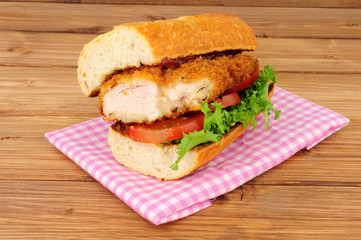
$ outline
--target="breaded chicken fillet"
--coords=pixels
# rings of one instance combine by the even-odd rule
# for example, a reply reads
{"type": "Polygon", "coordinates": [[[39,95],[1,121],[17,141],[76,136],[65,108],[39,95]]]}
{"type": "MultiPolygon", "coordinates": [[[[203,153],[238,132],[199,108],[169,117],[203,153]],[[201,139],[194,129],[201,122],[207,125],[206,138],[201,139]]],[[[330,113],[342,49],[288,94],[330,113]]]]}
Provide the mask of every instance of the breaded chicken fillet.
{"type": "Polygon", "coordinates": [[[250,75],[258,68],[258,60],[248,55],[243,55],[240,53],[235,55],[224,55],[216,56],[211,59],[200,56],[179,66],[167,66],[170,68],[165,68],[165,66],[143,66],[139,68],[125,70],[114,75],[111,80],[104,84],[99,95],[100,103],[100,110],[106,120],[116,120],[124,122],[122,123],[144,122],[148,123],[166,118],[175,118],[186,112],[193,111],[197,111],[201,109],[201,102],[211,102],[213,101],[236,83],[249,79],[250,75]]]}

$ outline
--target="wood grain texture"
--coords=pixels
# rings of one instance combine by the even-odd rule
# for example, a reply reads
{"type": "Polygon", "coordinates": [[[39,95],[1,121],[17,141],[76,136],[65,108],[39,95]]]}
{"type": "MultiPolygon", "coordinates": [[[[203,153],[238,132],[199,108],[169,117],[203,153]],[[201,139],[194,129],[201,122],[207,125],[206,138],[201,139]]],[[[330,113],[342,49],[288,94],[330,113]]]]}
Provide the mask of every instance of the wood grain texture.
{"type": "Polygon", "coordinates": [[[82,94],[77,81],[76,68],[50,68],[28,67],[17,67],[14,73],[14,67],[0,67],[0,87],[1,91],[0,98],[0,113],[4,116],[16,115],[17,116],[74,116],[82,119],[98,117],[99,115],[97,98],[88,98],[82,94]]]}
{"type": "Polygon", "coordinates": [[[57,182],[31,181],[0,181],[0,200],[4,210],[0,216],[0,220],[8,226],[0,225],[0,238],[13,239],[75,239],[109,239],[192,239],[275,239],[294,239],[300,236],[315,239],[356,239],[361,233],[361,211],[359,207],[359,197],[361,189],[356,187],[304,186],[268,186],[248,184],[229,193],[213,201],[213,206],[195,214],[190,217],[156,227],[136,214],[127,206],[96,182],[57,182]],[[195,227],[201,225],[202,231],[194,231],[195,227]],[[15,192],[3,191],[10,186],[15,192]],[[311,198],[313,201],[304,201],[311,198]]]}
{"type": "Polygon", "coordinates": [[[343,9],[305,8],[278,8],[258,7],[242,7],[181,6],[125,5],[127,6],[114,5],[82,4],[78,5],[70,4],[24,3],[14,3],[2,2],[0,5],[0,30],[13,31],[86,33],[99,34],[110,30],[112,26],[127,22],[142,21],[152,21],[162,19],[168,19],[186,15],[194,15],[204,13],[226,12],[235,14],[249,24],[254,30],[257,37],[328,38],[332,38],[361,39],[361,9],[343,9]],[[27,12],[22,10],[27,8],[27,12]]]}
{"type": "MultiPolygon", "coordinates": [[[[158,1],[157,4],[167,4],[180,6],[128,5],[110,5],[114,0],[82,0],[82,2],[99,4],[72,4],[56,3],[52,0],[47,3],[9,2],[0,2],[0,223],[0,239],[346,239],[361,239],[361,163],[361,104],[360,66],[361,62],[361,25],[359,1],[274,1],[270,3],[263,1],[158,1]],[[302,150],[281,164],[252,180],[241,187],[214,200],[212,206],[189,217],[156,227],[141,217],[60,152],[45,139],[44,133],[72,125],[99,116],[97,98],[88,98],[82,95],[76,79],[76,61],[83,44],[94,38],[97,34],[110,30],[112,26],[124,22],[152,20],[197,14],[205,12],[231,12],[241,17],[253,27],[258,37],[258,50],[252,54],[260,59],[260,65],[270,64],[279,71],[277,84],[284,89],[342,114],[351,120],[349,125],[326,139],[308,151],[302,150]],[[230,6],[183,6],[181,5],[214,5],[221,4],[230,6]],[[250,7],[233,7],[238,4],[250,7]]],[[[150,4],[156,1],[141,0],[137,4],[150,4]]],[[[129,3],[125,0],[116,3],[129,3]]]]}
{"type": "Polygon", "coordinates": [[[136,1],[132,0],[0,0],[6,2],[38,2],[61,3],[71,3],[94,4],[101,4],[142,5],[166,5],[189,6],[228,6],[251,7],[286,7],[329,8],[361,8],[361,2],[357,0],[330,0],[326,1],[320,0],[298,1],[282,0],[271,1],[263,0],[256,1],[250,0],[241,0],[243,1],[235,0],[140,0],[136,1]]]}
{"type": "MultiPolygon", "coordinates": [[[[360,40],[330,39],[309,39],[259,38],[257,51],[249,53],[260,59],[260,66],[270,64],[280,71],[299,72],[305,72],[312,73],[317,72],[328,73],[361,73],[361,58],[359,58],[359,52],[354,50],[359,47],[360,40]]],[[[5,31],[0,36],[0,65],[5,66],[9,66],[54,67],[59,67],[76,68],[78,56],[84,44],[92,40],[97,35],[91,34],[44,33],[22,32],[9,32],[5,31]]]]}

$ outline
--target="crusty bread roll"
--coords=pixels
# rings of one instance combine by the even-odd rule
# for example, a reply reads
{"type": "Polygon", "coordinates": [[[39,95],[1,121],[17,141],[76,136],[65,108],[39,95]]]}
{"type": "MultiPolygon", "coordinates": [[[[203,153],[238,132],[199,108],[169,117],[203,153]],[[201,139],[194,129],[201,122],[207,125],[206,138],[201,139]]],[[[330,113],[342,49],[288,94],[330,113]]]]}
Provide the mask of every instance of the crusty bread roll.
{"type": "Polygon", "coordinates": [[[78,62],[78,79],[82,92],[88,96],[96,96],[105,80],[117,70],[144,65],[152,66],[158,64],[165,58],[180,58],[192,55],[198,55],[216,51],[221,51],[238,49],[245,50],[255,50],[256,46],[256,39],[252,29],[245,23],[237,17],[231,14],[205,14],[196,16],[182,17],[170,20],[151,22],[130,23],[117,26],[111,31],[97,37],[89,43],[85,45],[80,55],[78,62]]]}
{"type": "MultiPolygon", "coordinates": [[[[178,164],[178,170],[173,170],[169,167],[175,162],[178,157],[176,144],[171,145],[137,142],[128,137],[124,132],[117,130],[116,123],[110,127],[108,137],[110,148],[117,161],[128,168],[148,176],[153,176],[160,180],[173,180],[181,178],[192,172],[208,162],[216,156],[234,141],[247,129],[241,124],[234,126],[231,131],[219,140],[220,144],[212,142],[200,145],[195,147],[185,154],[178,164]]],[[[275,86],[272,82],[269,89],[268,98],[271,98],[275,86]]]]}

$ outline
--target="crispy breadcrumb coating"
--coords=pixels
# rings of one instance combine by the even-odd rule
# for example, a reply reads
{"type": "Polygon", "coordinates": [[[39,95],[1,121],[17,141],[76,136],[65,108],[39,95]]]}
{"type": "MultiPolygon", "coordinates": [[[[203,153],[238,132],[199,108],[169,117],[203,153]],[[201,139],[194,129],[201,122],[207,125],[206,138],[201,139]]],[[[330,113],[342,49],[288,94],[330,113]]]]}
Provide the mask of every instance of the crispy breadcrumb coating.
{"type": "Polygon", "coordinates": [[[113,75],[111,79],[103,85],[101,91],[103,95],[113,87],[118,84],[124,82],[129,82],[136,78],[151,81],[160,86],[166,87],[172,84],[185,83],[190,83],[205,78],[211,79],[215,84],[214,97],[210,97],[210,101],[212,101],[221,94],[238,82],[248,79],[253,72],[258,68],[258,60],[249,55],[236,54],[238,55],[225,55],[216,57],[213,59],[203,59],[201,56],[197,58],[192,62],[183,63],[179,68],[171,68],[165,69],[159,66],[142,66],[138,68],[131,68],[120,72],[113,75]]]}

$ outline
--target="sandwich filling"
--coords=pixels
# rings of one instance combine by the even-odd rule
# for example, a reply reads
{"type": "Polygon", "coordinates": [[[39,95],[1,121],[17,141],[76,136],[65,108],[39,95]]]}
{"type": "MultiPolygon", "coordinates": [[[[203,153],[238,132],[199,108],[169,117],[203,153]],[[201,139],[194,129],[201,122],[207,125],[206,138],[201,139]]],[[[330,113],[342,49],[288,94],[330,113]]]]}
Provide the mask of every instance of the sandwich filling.
{"type": "Polygon", "coordinates": [[[257,124],[255,118],[261,111],[265,117],[265,128],[268,128],[269,115],[272,110],[275,114],[276,120],[281,112],[274,110],[272,102],[268,98],[268,92],[274,88],[275,78],[276,73],[270,66],[265,66],[264,70],[257,75],[250,87],[245,87],[241,89],[239,84],[235,87],[227,90],[224,96],[211,103],[201,102],[201,111],[186,114],[174,119],[159,121],[152,124],[124,124],[118,122],[112,126],[114,130],[127,135],[135,141],[152,143],[171,144],[177,144],[178,148],[178,158],[170,168],[174,170],[178,170],[178,163],[189,150],[196,146],[210,142],[216,142],[226,134],[230,132],[231,128],[242,123],[246,129],[251,123],[254,129],[257,124]]]}
{"type": "Polygon", "coordinates": [[[248,55],[242,55],[240,51],[228,51],[175,59],[169,59],[165,58],[159,65],[153,66],[142,66],[138,68],[132,68],[120,71],[113,75],[110,80],[104,84],[99,95],[100,101],[99,107],[101,112],[106,120],[113,120],[120,121],[126,124],[135,123],[151,123],[155,121],[169,118],[173,119],[189,111],[200,111],[202,102],[210,103],[214,101],[228,90],[240,83],[244,83],[256,73],[258,68],[258,60],[248,55]]]}

